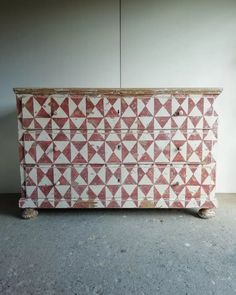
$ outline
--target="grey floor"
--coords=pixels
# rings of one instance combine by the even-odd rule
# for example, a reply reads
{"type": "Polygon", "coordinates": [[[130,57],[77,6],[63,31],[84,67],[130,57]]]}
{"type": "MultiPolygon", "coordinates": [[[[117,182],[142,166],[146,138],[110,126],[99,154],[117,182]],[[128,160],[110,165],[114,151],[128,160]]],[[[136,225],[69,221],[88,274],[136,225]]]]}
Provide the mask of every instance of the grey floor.
{"type": "Polygon", "coordinates": [[[33,220],[20,220],[17,205],[17,198],[13,195],[0,195],[0,294],[70,294],[110,294],[114,295],[143,294],[160,294],[177,295],[196,294],[200,295],[215,294],[225,295],[230,294],[236,294],[236,195],[219,196],[220,206],[214,219],[210,220],[203,220],[195,217],[195,210],[81,210],[74,210],[40,211],[39,217],[33,220]]]}

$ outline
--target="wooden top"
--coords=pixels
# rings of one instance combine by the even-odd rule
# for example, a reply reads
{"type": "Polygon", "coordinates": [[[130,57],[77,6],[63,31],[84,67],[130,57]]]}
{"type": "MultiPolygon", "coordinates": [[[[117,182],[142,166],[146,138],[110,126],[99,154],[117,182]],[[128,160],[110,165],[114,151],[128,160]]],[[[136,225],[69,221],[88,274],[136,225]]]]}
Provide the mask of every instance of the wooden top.
{"type": "Polygon", "coordinates": [[[220,94],[223,89],[221,88],[13,88],[15,94],[27,94],[38,95],[61,94],[93,94],[120,95],[143,95],[166,94],[220,94]]]}

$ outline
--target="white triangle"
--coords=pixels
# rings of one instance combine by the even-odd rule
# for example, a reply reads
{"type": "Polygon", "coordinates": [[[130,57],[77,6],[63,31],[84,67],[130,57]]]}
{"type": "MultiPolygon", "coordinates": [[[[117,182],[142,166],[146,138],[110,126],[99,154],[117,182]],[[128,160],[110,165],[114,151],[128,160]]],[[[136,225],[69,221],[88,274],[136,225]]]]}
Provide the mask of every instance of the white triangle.
{"type": "Polygon", "coordinates": [[[162,198],[159,200],[158,201],[156,207],[161,208],[168,208],[167,202],[162,198]]]}
{"type": "Polygon", "coordinates": [[[122,208],[136,208],[137,207],[132,199],[131,200],[130,198],[126,200],[123,205],[122,208]]]}
{"type": "Polygon", "coordinates": [[[194,151],[190,157],[189,156],[188,162],[192,162],[197,163],[199,162],[200,164],[201,160],[198,155],[197,155],[194,151]]]}
{"type": "Polygon", "coordinates": [[[161,109],[157,112],[156,116],[157,115],[161,117],[166,117],[170,116],[169,112],[167,111],[165,107],[161,107],[161,109]]]}
{"type": "Polygon", "coordinates": [[[136,188],[138,186],[134,184],[135,185],[131,184],[125,184],[123,187],[123,189],[128,193],[126,194],[131,195],[136,188]]]}
{"type": "Polygon", "coordinates": [[[180,141],[181,140],[186,141],[186,137],[185,137],[183,132],[179,130],[177,130],[173,132],[172,140],[176,140],[180,141]]]}
{"type": "Polygon", "coordinates": [[[189,116],[194,116],[192,117],[197,116],[202,116],[203,115],[200,110],[199,110],[197,106],[195,106],[191,111],[189,114],[189,116]]]}
{"type": "Polygon", "coordinates": [[[186,208],[197,208],[198,207],[197,200],[193,198],[188,202],[188,205],[187,203],[186,208]]]}
{"type": "Polygon", "coordinates": [[[70,206],[65,200],[61,199],[56,206],[56,208],[69,208],[70,206]]]}
{"type": "Polygon", "coordinates": [[[75,126],[79,129],[84,122],[85,120],[85,118],[72,118],[74,117],[70,118],[70,119],[75,126]]]}
{"type": "Polygon", "coordinates": [[[64,197],[70,187],[69,185],[56,185],[56,188],[59,192],[62,197],[64,197]]]}
{"type": "Polygon", "coordinates": [[[33,118],[33,114],[30,113],[27,108],[23,107],[23,111],[22,114],[23,118],[26,118],[24,119],[29,118],[33,118]]]}

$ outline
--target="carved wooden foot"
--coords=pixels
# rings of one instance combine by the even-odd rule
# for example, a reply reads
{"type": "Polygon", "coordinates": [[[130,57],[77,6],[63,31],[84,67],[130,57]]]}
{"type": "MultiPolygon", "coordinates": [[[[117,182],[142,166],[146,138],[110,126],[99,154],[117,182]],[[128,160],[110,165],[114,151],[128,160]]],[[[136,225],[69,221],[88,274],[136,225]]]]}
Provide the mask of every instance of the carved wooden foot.
{"type": "Polygon", "coordinates": [[[25,219],[30,219],[34,218],[38,216],[38,210],[31,208],[27,208],[23,210],[22,213],[22,218],[25,219]]]}
{"type": "Polygon", "coordinates": [[[216,214],[214,210],[213,209],[209,209],[203,208],[199,210],[198,213],[197,213],[200,218],[207,219],[214,217],[216,214]]]}

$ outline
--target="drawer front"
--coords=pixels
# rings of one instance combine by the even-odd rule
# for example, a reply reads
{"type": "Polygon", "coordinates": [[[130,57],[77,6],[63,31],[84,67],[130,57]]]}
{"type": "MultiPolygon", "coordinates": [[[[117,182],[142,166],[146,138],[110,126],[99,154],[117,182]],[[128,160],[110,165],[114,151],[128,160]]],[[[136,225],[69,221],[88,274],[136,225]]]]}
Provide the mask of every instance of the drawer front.
{"type": "Polygon", "coordinates": [[[25,164],[100,164],[110,164],[115,163],[119,164],[152,163],[162,164],[166,163],[203,163],[207,164],[214,161],[213,154],[213,148],[216,142],[215,133],[210,130],[192,130],[185,131],[181,130],[173,131],[142,131],[116,132],[114,131],[106,132],[86,131],[88,132],[72,131],[50,131],[43,130],[41,131],[29,131],[24,133],[24,155],[23,160],[25,164]]]}
{"type": "Polygon", "coordinates": [[[215,186],[215,165],[206,166],[198,165],[83,165],[67,166],[63,165],[49,166],[30,166],[28,165],[24,167],[25,171],[26,197],[41,202],[48,200],[55,206],[62,200],[70,206],[74,206],[78,202],[91,202],[94,206],[113,207],[124,207],[133,205],[133,207],[146,207],[151,204],[155,207],[161,204],[172,205],[178,203],[185,207],[187,203],[195,201],[198,206],[201,201],[205,201],[210,198],[215,186]]]}
{"type": "Polygon", "coordinates": [[[84,95],[85,96],[62,95],[36,96],[26,95],[22,96],[22,123],[24,129],[60,129],[109,130],[135,130],[176,129],[207,129],[216,128],[217,124],[217,115],[213,109],[213,104],[215,97],[212,95],[205,96],[201,95],[160,95],[136,97],[129,96],[127,97],[96,95],[92,96],[84,95]]]}
{"type": "Polygon", "coordinates": [[[22,124],[24,129],[100,129],[121,129],[120,123],[121,101],[119,97],[107,97],[100,95],[95,96],[69,95],[60,95],[43,96],[38,96],[26,95],[22,96],[22,124]]]}
{"type": "Polygon", "coordinates": [[[50,132],[46,131],[29,131],[24,134],[24,160],[26,164],[84,164],[88,163],[93,164],[109,164],[116,163],[120,164],[149,163],[169,163],[170,159],[171,136],[171,132],[155,131],[151,133],[138,131],[126,132],[92,132],[54,131],[50,132]]]}
{"type": "Polygon", "coordinates": [[[216,135],[214,131],[210,130],[189,130],[187,131],[177,130],[172,132],[170,152],[170,163],[183,163],[198,164],[196,163],[209,164],[215,161],[215,149],[217,141],[216,135]]]}

